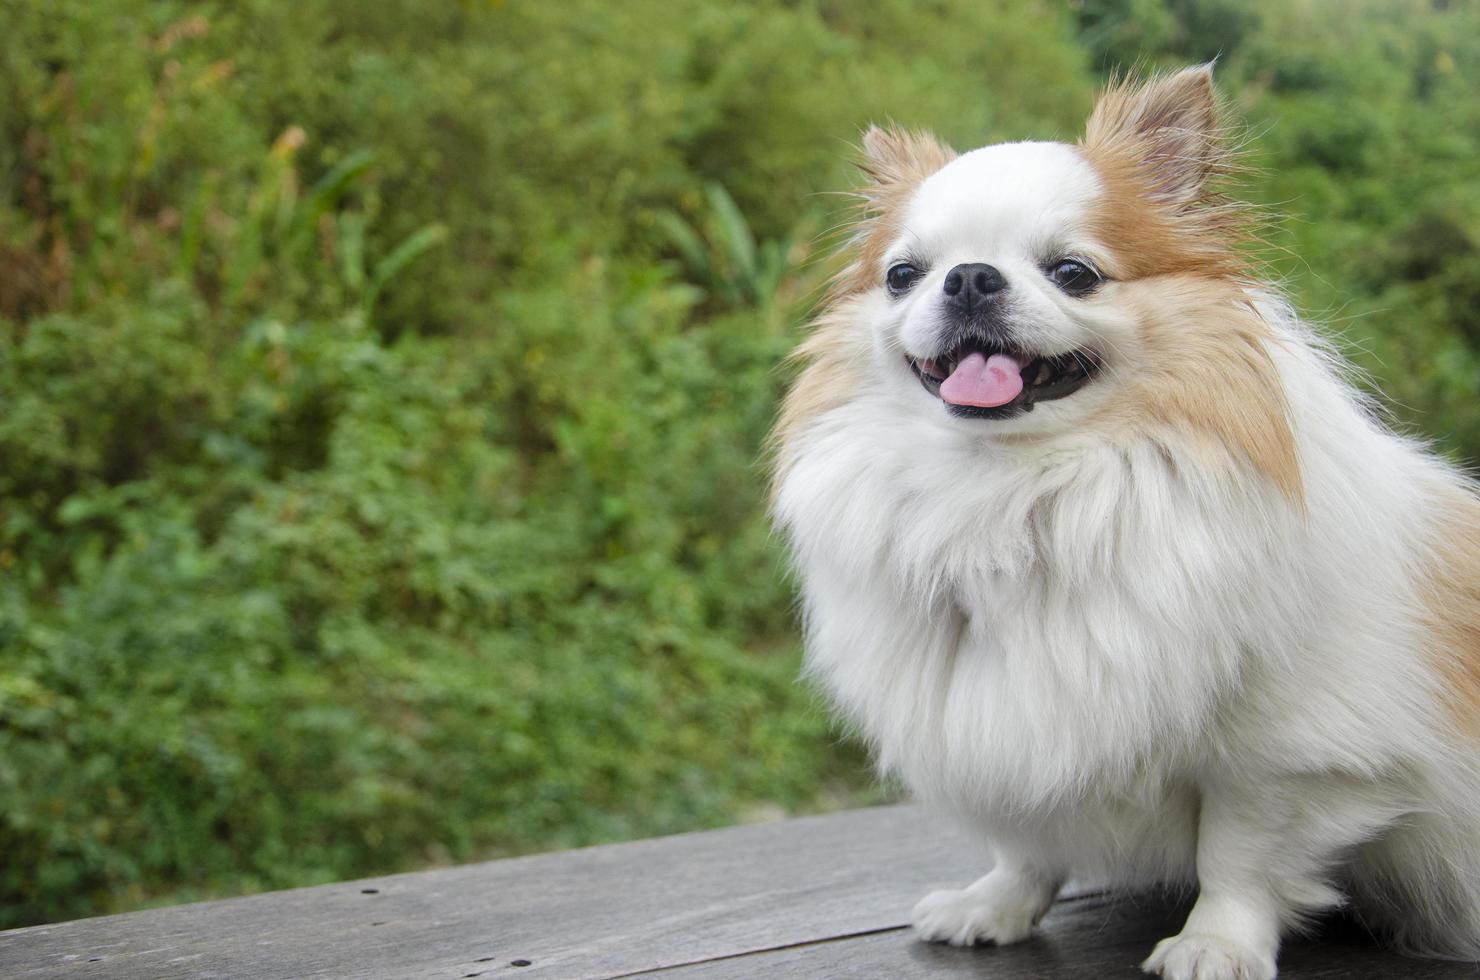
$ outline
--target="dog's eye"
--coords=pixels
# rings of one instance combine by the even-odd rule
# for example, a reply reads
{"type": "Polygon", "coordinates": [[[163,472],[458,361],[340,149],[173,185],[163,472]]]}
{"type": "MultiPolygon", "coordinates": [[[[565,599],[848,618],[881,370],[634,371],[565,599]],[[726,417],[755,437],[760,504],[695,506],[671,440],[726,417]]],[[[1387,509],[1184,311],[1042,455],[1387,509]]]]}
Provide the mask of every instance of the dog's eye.
{"type": "Polygon", "coordinates": [[[1068,294],[1076,296],[1087,293],[1099,285],[1102,279],[1096,271],[1084,263],[1076,260],[1068,259],[1056,263],[1048,269],[1048,276],[1058,287],[1068,294]]]}
{"type": "Polygon", "coordinates": [[[906,261],[894,265],[889,268],[886,275],[886,284],[890,294],[899,295],[907,291],[923,274],[922,270],[906,261]]]}

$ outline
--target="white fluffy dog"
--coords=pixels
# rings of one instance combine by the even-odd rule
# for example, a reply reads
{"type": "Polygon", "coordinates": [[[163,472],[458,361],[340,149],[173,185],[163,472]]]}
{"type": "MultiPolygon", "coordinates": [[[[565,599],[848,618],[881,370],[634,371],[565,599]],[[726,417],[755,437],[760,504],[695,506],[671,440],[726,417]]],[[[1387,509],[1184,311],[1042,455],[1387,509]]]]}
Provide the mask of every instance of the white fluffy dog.
{"type": "Polygon", "coordinates": [[[1480,958],[1480,501],[1474,484],[1421,446],[1386,429],[1343,375],[1342,365],[1249,270],[1242,210],[1215,190],[1228,162],[1207,67],[1114,87],[1103,95],[1079,144],[1013,142],[958,155],[926,135],[872,129],[865,138],[868,206],[826,310],[798,354],[805,364],[777,427],[776,509],[803,581],[809,667],[872,745],[883,770],[989,839],[997,864],[970,887],[927,895],[913,914],[922,937],[962,944],[1025,939],[1069,877],[1127,887],[1195,882],[1200,894],[1181,932],[1157,945],[1144,967],[1167,978],[1274,978],[1280,936],[1311,915],[1349,900],[1365,920],[1411,950],[1480,958]]]}

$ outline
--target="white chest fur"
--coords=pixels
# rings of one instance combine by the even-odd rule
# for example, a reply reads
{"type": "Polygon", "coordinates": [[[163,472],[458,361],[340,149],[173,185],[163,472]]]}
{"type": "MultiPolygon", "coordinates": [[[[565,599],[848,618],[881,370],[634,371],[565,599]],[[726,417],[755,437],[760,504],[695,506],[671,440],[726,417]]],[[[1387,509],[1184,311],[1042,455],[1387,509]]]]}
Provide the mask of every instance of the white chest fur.
{"type": "Polygon", "coordinates": [[[1208,522],[1177,511],[1193,507],[1164,458],[1152,452],[1135,460],[1108,449],[1071,447],[1048,459],[975,460],[958,446],[890,446],[888,425],[871,428],[857,418],[819,427],[817,440],[782,488],[781,509],[795,542],[804,583],[810,663],[877,748],[883,766],[923,794],[945,800],[1010,801],[1033,809],[1088,789],[1128,789],[1143,776],[1149,747],[1191,749],[1200,725],[1237,670],[1239,641],[1260,625],[1240,607],[1220,610],[1217,592],[1257,585],[1251,566],[1272,561],[1270,541],[1241,542],[1253,555],[1231,554],[1198,530],[1208,522]]]}
{"type": "MultiPolygon", "coordinates": [[[[893,404],[862,399],[814,423],[778,495],[778,514],[791,539],[803,584],[809,668],[871,743],[882,767],[917,793],[1001,834],[1030,825],[1041,839],[1064,819],[1064,837],[1085,845],[1084,826],[1110,817],[1110,835],[1154,835],[1192,847],[1190,782],[1206,767],[1233,759],[1277,768],[1288,757],[1310,768],[1364,766],[1411,750],[1372,730],[1370,710],[1411,678],[1391,675],[1392,648],[1411,639],[1411,626],[1374,611],[1373,597],[1402,588],[1396,563],[1376,556],[1362,588],[1346,588],[1361,559],[1362,535],[1333,534],[1323,514],[1303,514],[1278,497],[1185,465],[1197,453],[1174,444],[1059,441],[1051,451],[990,448],[954,426],[911,426],[893,404]],[[1341,671],[1373,666],[1372,682],[1352,688],[1341,671]],[[1310,737],[1315,722],[1342,735],[1317,742],[1310,737]],[[1335,644],[1327,623],[1346,624],[1335,644]]],[[[1098,841],[1105,849],[1124,848],[1122,839],[1098,841]]]]}

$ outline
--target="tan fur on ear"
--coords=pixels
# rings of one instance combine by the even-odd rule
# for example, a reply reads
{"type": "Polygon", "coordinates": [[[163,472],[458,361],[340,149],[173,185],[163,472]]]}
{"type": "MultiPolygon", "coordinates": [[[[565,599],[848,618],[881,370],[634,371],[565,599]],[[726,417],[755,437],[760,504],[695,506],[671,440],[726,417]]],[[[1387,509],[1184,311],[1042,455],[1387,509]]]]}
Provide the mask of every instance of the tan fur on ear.
{"type": "Polygon", "coordinates": [[[924,180],[955,158],[956,152],[927,133],[871,125],[862,138],[864,156],[861,167],[870,182],[862,189],[873,208],[881,211],[903,203],[900,195],[908,196],[924,180]]]}
{"type": "Polygon", "coordinates": [[[1157,201],[1179,207],[1198,203],[1209,181],[1225,168],[1225,145],[1217,110],[1211,65],[1201,65],[1140,83],[1125,78],[1102,95],[1088,121],[1084,144],[1089,151],[1123,153],[1135,159],[1140,166],[1149,195],[1157,201]]]}
{"type": "Polygon", "coordinates": [[[880,272],[878,267],[888,246],[900,233],[903,213],[910,199],[923,181],[956,158],[955,151],[927,133],[871,126],[862,139],[864,156],[860,167],[868,180],[859,191],[863,204],[864,217],[857,225],[851,244],[856,248],[856,260],[834,283],[834,296],[866,289],[880,272]]]}
{"type": "Polygon", "coordinates": [[[886,249],[902,230],[903,213],[922,182],[957,157],[955,151],[927,133],[871,126],[862,139],[862,170],[867,180],[859,192],[862,213],[843,247],[851,259],[829,286],[823,314],[816,319],[811,333],[792,356],[805,367],[784,400],[778,421],[768,440],[775,464],[774,488],[784,476],[795,457],[796,438],[809,421],[844,402],[861,385],[859,365],[868,357],[867,339],[853,323],[852,311],[858,295],[878,283],[886,249]]]}
{"type": "Polygon", "coordinates": [[[1225,277],[1246,275],[1248,259],[1237,247],[1252,237],[1252,210],[1221,195],[1218,181],[1238,169],[1231,139],[1218,110],[1210,66],[1204,65],[1143,81],[1125,78],[1103,93],[1090,118],[1080,149],[1101,177],[1105,193],[1094,217],[1095,233],[1115,252],[1116,268],[1106,270],[1115,278],[1132,279],[1155,274],[1190,273],[1225,277]]]}

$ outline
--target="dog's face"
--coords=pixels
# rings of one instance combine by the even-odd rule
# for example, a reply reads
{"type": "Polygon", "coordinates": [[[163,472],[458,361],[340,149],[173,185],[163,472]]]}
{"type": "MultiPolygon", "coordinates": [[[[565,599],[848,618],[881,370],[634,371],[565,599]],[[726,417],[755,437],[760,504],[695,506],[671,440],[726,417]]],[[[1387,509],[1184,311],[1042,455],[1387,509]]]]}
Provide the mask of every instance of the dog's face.
{"type": "MultiPolygon", "coordinates": [[[[1219,195],[1210,180],[1227,167],[1226,141],[1218,126],[1210,72],[1204,66],[1104,94],[1080,143],[1015,143],[990,146],[959,156],[927,136],[874,129],[865,137],[871,218],[861,226],[860,251],[845,285],[856,306],[850,318],[867,329],[878,371],[920,417],[987,438],[1133,427],[1174,427],[1260,462],[1269,445],[1288,458],[1281,396],[1259,339],[1265,329],[1249,312],[1239,210],[1219,195]]],[[[1268,463],[1288,483],[1291,462],[1268,463]]]]}
{"type": "Polygon", "coordinates": [[[931,401],[921,409],[945,414],[996,428],[1022,428],[1051,416],[1060,423],[1081,413],[1042,410],[1053,403],[1093,399],[1084,392],[1098,381],[1107,355],[1128,342],[1131,323],[1118,311],[1105,270],[1114,265],[1091,220],[1104,189],[1092,165],[1074,148],[1053,142],[994,145],[960,156],[923,181],[901,213],[897,233],[882,252],[875,274],[880,278],[872,302],[877,345],[897,362],[894,380],[920,389],[931,401]]]}
{"type": "Polygon", "coordinates": [[[789,394],[776,432],[782,476],[804,446],[800,436],[814,420],[884,389],[889,409],[924,425],[967,436],[967,453],[979,449],[978,440],[1139,437],[1190,448],[1216,465],[1236,468],[1250,463],[1292,498],[1299,494],[1300,474],[1268,325],[1257,310],[1244,255],[1245,212],[1218,194],[1213,178],[1229,169],[1226,139],[1218,124],[1211,73],[1206,66],[1112,88],[1100,98],[1080,143],[1018,143],[989,146],[960,156],[927,135],[873,128],[865,137],[865,218],[855,227],[852,261],[837,282],[828,308],[799,352],[808,367],[789,394]]]}

